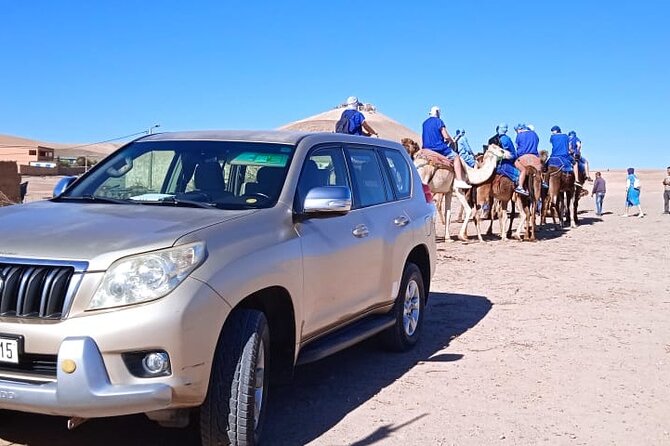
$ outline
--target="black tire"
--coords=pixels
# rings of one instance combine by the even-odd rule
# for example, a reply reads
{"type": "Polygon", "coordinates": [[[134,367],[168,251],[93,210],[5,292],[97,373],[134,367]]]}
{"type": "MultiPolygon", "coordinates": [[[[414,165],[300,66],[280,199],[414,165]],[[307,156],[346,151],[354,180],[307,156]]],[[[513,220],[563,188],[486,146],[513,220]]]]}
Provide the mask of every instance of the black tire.
{"type": "Polygon", "coordinates": [[[236,446],[252,446],[258,444],[263,424],[268,394],[270,333],[266,317],[262,312],[254,310],[238,310],[231,314],[222,331],[215,354],[207,396],[200,410],[200,429],[202,445],[207,446],[231,445],[236,446]],[[257,390],[257,374],[263,373],[258,379],[262,385],[259,402],[257,390]],[[260,408],[255,408],[258,401],[260,408]],[[262,366],[262,370],[257,367],[262,366]]]}
{"type": "Polygon", "coordinates": [[[381,333],[381,339],[385,347],[394,351],[406,351],[413,347],[418,341],[423,323],[424,312],[426,299],[424,285],[421,272],[417,265],[413,263],[407,263],[404,269],[399,292],[393,310],[395,321],[394,325],[381,333]],[[408,330],[406,317],[409,309],[412,315],[411,319],[416,321],[413,330],[408,330]],[[415,319],[413,310],[418,310],[418,314],[415,319]],[[405,305],[407,300],[414,302],[407,306],[405,305]]]}

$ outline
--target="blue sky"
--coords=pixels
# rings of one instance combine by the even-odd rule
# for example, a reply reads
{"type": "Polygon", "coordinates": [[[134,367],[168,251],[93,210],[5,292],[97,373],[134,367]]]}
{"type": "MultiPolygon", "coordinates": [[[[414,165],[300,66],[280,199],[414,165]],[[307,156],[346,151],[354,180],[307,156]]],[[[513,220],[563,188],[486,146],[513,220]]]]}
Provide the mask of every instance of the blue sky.
{"type": "Polygon", "coordinates": [[[448,129],[466,128],[472,147],[478,147],[493,134],[497,122],[535,124],[543,148],[548,147],[549,128],[555,124],[578,133],[593,167],[663,168],[670,164],[670,151],[663,142],[670,127],[669,1],[608,2],[592,1],[349,1],[140,1],[96,2],[72,0],[60,1],[0,2],[0,54],[0,133],[58,142],[92,142],[141,131],[158,122],[163,130],[247,128],[271,128],[327,110],[351,95],[375,104],[381,112],[418,131],[431,105],[441,105],[448,129]]]}

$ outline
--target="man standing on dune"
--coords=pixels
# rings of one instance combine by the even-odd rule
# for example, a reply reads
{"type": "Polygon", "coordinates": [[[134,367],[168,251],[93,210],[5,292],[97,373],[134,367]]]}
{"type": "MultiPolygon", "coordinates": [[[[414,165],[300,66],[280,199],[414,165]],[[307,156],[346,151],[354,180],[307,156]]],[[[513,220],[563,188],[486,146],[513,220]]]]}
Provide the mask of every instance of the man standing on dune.
{"type": "Polygon", "coordinates": [[[670,166],[668,166],[667,169],[667,175],[665,179],[663,180],[664,190],[664,214],[670,214],[670,166]]]}
{"type": "Polygon", "coordinates": [[[377,132],[370,126],[365,117],[358,109],[361,104],[356,96],[350,96],[346,102],[346,108],[336,124],[335,132],[355,135],[361,135],[378,137],[377,132]]]}

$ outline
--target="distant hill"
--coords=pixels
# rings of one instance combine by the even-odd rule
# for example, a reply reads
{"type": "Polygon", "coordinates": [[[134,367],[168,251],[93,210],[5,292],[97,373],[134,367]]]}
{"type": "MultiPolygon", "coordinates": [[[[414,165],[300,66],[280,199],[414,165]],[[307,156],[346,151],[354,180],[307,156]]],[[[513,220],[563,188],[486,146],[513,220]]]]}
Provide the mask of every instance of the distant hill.
{"type": "MultiPolygon", "coordinates": [[[[420,136],[409,128],[381,113],[371,104],[366,104],[361,108],[361,112],[365,115],[367,121],[380,136],[382,138],[399,142],[404,138],[410,138],[420,143],[420,136]]],[[[279,130],[286,130],[312,132],[334,132],[335,125],[344,110],[341,106],[322,113],[293,122],[280,127],[279,130]]]]}
{"type": "Polygon", "coordinates": [[[108,143],[94,144],[90,145],[86,144],[69,144],[40,141],[16,136],[0,134],[0,150],[16,148],[30,148],[40,146],[52,148],[55,150],[55,156],[60,156],[75,157],[83,156],[100,159],[105,157],[118,148],[122,144],[108,143]]]}

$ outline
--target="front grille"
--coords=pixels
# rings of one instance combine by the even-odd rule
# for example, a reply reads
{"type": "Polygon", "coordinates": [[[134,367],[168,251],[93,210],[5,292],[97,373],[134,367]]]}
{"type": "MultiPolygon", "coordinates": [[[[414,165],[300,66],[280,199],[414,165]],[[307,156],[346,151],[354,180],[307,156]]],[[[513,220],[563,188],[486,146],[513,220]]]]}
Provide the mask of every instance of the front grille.
{"type": "Polygon", "coordinates": [[[69,287],[75,268],[71,266],[54,266],[0,263],[0,317],[55,319],[62,318],[69,287]]]}
{"type": "Polygon", "coordinates": [[[36,377],[48,377],[55,378],[57,374],[57,355],[32,354],[24,353],[20,358],[20,364],[4,363],[0,363],[0,380],[3,375],[8,375],[13,377],[17,376],[36,377]]]}

